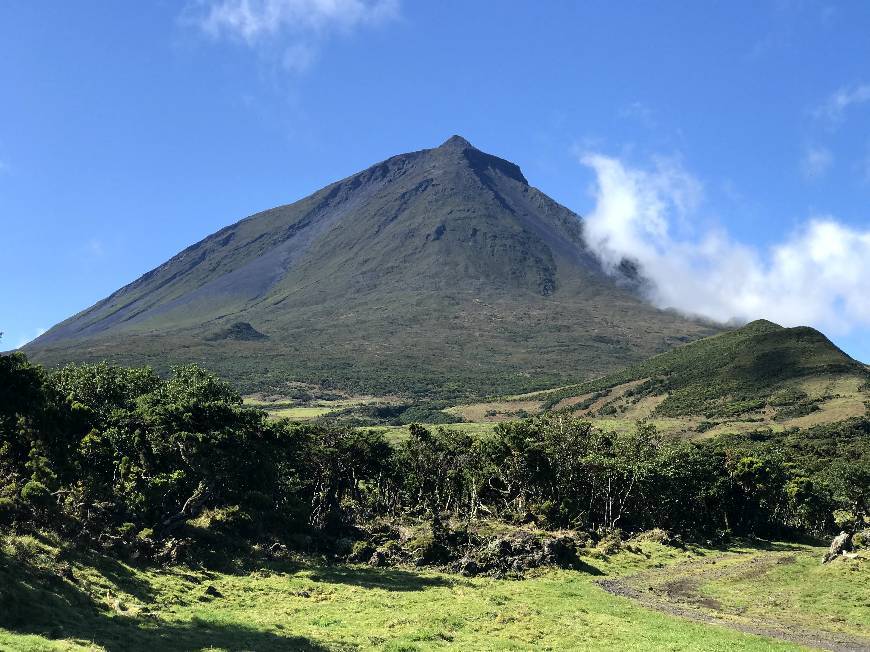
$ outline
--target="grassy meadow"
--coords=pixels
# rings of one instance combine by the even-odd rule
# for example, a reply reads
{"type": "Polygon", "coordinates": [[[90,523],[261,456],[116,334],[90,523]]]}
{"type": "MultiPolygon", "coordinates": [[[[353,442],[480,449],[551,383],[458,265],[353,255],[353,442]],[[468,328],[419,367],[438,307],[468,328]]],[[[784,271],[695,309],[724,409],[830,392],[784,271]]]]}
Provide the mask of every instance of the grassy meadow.
{"type": "Polygon", "coordinates": [[[865,550],[821,564],[820,559],[822,550],[801,544],[785,543],[772,545],[763,550],[749,548],[708,558],[690,559],[672,566],[647,570],[616,581],[612,587],[615,593],[632,597],[646,607],[691,618],[696,621],[723,624],[740,630],[786,638],[813,647],[838,650],[870,650],[870,601],[865,588],[870,580],[870,554],[865,550]]]}
{"type": "MultiPolygon", "coordinates": [[[[519,581],[479,578],[402,568],[378,569],[357,565],[333,565],[306,559],[264,562],[228,573],[180,567],[142,569],[95,554],[79,553],[61,546],[55,538],[8,537],[3,541],[0,590],[12,608],[0,614],[0,649],[29,651],[72,650],[368,650],[425,650],[452,647],[465,650],[651,650],[797,650],[798,646],[656,612],[604,591],[595,580],[719,557],[723,551],[695,548],[680,550],[646,540],[610,556],[594,550],[586,560],[593,573],[549,569],[519,581]]],[[[776,588],[802,595],[807,574],[814,574],[814,594],[789,603],[810,622],[818,622],[815,603],[825,601],[827,622],[839,615],[848,623],[866,615],[866,604],[855,612],[851,603],[867,584],[867,572],[816,570],[820,549],[805,549],[806,563],[795,564],[773,578],[776,588]]],[[[765,554],[742,547],[726,554],[738,560],[765,554]]],[[[714,590],[739,594],[743,589],[724,584],[714,590]]],[[[754,603],[756,595],[749,592],[743,599],[754,603]]]]}
{"type": "MultiPolygon", "coordinates": [[[[445,425],[448,429],[465,433],[477,437],[483,437],[492,433],[493,429],[496,425],[496,422],[460,422],[445,425]]],[[[363,429],[370,430],[383,433],[387,440],[393,444],[397,444],[407,440],[410,434],[410,426],[406,425],[387,425],[385,426],[368,426],[363,429]]]]}

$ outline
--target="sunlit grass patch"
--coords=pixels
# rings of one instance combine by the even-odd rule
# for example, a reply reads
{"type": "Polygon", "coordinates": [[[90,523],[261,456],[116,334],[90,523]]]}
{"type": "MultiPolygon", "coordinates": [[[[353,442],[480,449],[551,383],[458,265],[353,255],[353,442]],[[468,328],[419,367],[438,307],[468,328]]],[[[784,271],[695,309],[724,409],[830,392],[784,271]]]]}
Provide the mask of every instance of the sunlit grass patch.
{"type": "MultiPolygon", "coordinates": [[[[479,423],[471,422],[459,422],[445,425],[446,426],[435,426],[427,425],[426,428],[433,428],[444,427],[445,429],[459,431],[466,433],[473,436],[481,437],[490,435],[498,424],[495,422],[483,422],[479,423]]],[[[398,444],[408,439],[410,435],[410,425],[378,425],[376,426],[365,426],[360,429],[365,430],[371,430],[383,433],[387,440],[392,444],[398,444]]]]}
{"type": "Polygon", "coordinates": [[[509,401],[505,400],[484,402],[454,406],[443,410],[447,413],[457,415],[468,421],[474,422],[497,421],[519,418],[539,413],[541,406],[541,402],[532,400],[517,401],[509,401]]]}
{"type": "Polygon", "coordinates": [[[283,418],[287,418],[293,420],[310,420],[328,414],[335,409],[331,407],[317,406],[296,406],[294,407],[284,408],[276,410],[271,410],[268,412],[269,416],[276,419],[283,418]]]}

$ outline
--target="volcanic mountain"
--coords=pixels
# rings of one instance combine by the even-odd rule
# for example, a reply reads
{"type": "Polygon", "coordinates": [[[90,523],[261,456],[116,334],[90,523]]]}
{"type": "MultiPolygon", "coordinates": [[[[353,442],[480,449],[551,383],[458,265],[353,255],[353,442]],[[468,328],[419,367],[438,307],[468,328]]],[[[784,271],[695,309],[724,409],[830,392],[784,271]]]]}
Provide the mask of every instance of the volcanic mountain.
{"type": "Polygon", "coordinates": [[[49,364],[107,359],[128,364],[150,364],[160,370],[174,363],[197,361],[247,389],[277,388],[289,381],[301,381],[359,391],[441,395],[510,392],[599,376],[719,329],[649,305],[640,294],[642,280],[629,262],[617,276],[607,274],[584,240],[582,219],[529,184],[517,165],[478,150],[455,135],[438,147],[395,156],[295,202],[250,216],[211,235],[91,307],[52,328],[25,348],[34,360],[49,364]]]}

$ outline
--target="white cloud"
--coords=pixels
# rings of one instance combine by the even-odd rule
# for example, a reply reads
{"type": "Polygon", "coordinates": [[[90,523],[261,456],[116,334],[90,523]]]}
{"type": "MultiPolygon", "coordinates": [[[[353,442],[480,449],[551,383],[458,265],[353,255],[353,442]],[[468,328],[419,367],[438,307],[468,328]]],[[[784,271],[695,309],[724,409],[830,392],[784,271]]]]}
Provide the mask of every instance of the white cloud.
{"type": "Polygon", "coordinates": [[[19,349],[43,334],[48,330],[44,328],[38,328],[35,334],[31,337],[25,336],[19,340],[19,343],[15,347],[15,349],[19,349]]]}
{"type": "Polygon", "coordinates": [[[846,110],[853,106],[870,102],[870,84],[861,84],[850,87],[845,87],[841,88],[834,93],[820,106],[813,112],[816,117],[825,119],[834,124],[841,122],[843,120],[846,110]]]}
{"type": "Polygon", "coordinates": [[[801,170],[804,176],[808,179],[815,179],[821,177],[826,173],[833,163],[833,156],[830,150],[824,147],[816,146],[811,146],[806,148],[801,161],[801,170]]]}
{"type": "Polygon", "coordinates": [[[614,269],[624,257],[635,260],[651,283],[650,298],[656,305],[725,322],[766,318],[785,325],[811,325],[836,335],[870,327],[870,294],[867,290],[870,277],[870,231],[847,227],[828,214],[813,217],[778,244],[764,251],[736,241],[721,229],[696,229],[692,222],[701,200],[701,184],[677,164],[656,163],[652,170],[634,169],[613,158],[593,153],[582,156],[582,162],[593,169],[597,178],[595,192],[596,206],[585,220],[588,240],[607,268],[614,269]]]}
{"type": "Polygon", "coordinates": [[[331,32],[346,32],[361,26],[378,24],[398,16],[398,0],[201,0],[188,13],[188,19],[214,39],[226,38],[244,43],[252,48],[281,46],[280,64],[290,72],[302,72],[308,69],[316,58],[319,48],[331,32]]]}

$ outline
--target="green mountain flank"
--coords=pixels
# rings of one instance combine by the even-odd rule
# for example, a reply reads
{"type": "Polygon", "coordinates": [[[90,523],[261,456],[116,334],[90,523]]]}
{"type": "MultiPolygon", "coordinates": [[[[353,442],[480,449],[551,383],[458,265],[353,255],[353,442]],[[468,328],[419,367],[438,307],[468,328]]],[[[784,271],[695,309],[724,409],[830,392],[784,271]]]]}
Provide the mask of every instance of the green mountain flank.
{"type": "Polygon", "coordinates": [[[810,427],[865,415],[870,405],[870,374],[867,367],[849,357],[817,330],[806,327],[786,328],[761,319],[734,330],[689,343],[618,372],[586,383],[499,400],[459,406],[447,411],[471,421],[514,419],[517,413],[564,412],[589,418],[603,427],[629,430],[638,419],[651,419],[661,430],[691,435],[749,431],[766,427],[779,430],[795,427],[810,427]]]}
{"type": "Polygon", "coordinates": [[[476,149],[457,135],[438,147],[395,156],[290,204],[252,215],[213,234],[89,308],[59,324],[24,348],[31,359],[48,365],[105,359],[122,364],[148,364],[163,372],[173,363],[196,362],[219,373],[245,391],[280,390],[293,381],[368,393],[461,397],[525,391],[595,378],[721,329],[715,326],[655,308],[644,300],[636,268],[627,262],[617,277],[607,274],[584,240],[582,219],[529,184],[517,165],[476,149]]]}

